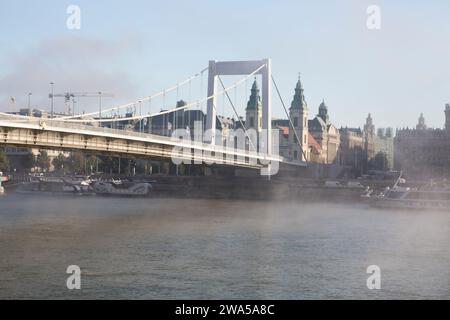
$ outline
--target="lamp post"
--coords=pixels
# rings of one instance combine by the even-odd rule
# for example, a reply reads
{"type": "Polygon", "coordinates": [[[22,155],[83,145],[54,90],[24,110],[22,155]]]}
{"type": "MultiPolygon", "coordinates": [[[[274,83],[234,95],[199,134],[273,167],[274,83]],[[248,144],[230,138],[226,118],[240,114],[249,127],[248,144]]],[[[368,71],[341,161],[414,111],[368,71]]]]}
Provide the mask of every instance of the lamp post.
{"type": "Polygon", "coordinates": [[[53,118],[54,114],[54,83],[52,82],[50,82],[51,88],[51,118],[53,118]]]}
{"type": "MultiPolygon", "coordinates": [[[[139,115],[142,116],[142,101],[139,101],[139,115]]],[[[143,120],[144,119],[140,118],[139,123],[139,132],[142,132],[142,125],[143,120]]]]}
{"type": "Polygon", "coordinates": [[[102,92],[98,92],[99,96],[99,117],[101,120],[102,105],[102,92]]]}
{"type": "Polygon", "coordinates": [[[31,113],[31,97],[32,93],[28,93],[28,114],[30,117],[31,113]]]}

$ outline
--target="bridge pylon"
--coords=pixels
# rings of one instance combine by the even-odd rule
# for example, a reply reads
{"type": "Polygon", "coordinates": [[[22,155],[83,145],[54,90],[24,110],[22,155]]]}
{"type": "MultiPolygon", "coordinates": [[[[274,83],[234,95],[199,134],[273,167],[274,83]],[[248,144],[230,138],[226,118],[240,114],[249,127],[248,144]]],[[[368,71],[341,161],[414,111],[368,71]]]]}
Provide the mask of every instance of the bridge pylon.
{"type": "Polygon", "coordinates": [[[270,155],[272,154],[272,142],[271,131],[272,127],[271,122],[272,107],[271,66],[271,59],[265,59],[261,60],[241,61],[209,61],[208,82],[208,97],[213,96],[212,98],[207,101],[207,113],[206,130],[210,130],[212,134],[210,143],[215,144],[215,138],[214,134],[216,127],[216,99],[215,97],[217,90],[217,77],[221,75],[246,75],[250,74],[259,68],[264,65],[265,66],[254,74],[262,74],[262,125],[263,131],[267,135],[264,146],[264,150],[260,150],[260,152],[270,155]]]}

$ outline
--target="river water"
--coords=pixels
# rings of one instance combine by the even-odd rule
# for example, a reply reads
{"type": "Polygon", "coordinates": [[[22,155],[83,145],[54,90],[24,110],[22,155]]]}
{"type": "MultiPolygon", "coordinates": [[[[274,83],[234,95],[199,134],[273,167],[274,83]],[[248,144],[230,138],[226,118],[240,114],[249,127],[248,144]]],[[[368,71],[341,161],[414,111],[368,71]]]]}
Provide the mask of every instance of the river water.
{"type": "Polygon", "coordinates": [[[9,194],[0,197],[0,298],[65,299],[100,298],[123,299],[288,299],[412,299],[425,298],[450,299],[450,213],[441,212],[389,211],[375,210],[363,204],[348,204],[176,199],[131,199],[24,196],[9,194]],[[66,286],[66,267],[77,264],[81,269],[81,290],[68,290],[66,286]],[[378,265],[381,271],[381,290],[368,290],[366,283],[368,276],[366,268],[371,265],[378,265]]]}

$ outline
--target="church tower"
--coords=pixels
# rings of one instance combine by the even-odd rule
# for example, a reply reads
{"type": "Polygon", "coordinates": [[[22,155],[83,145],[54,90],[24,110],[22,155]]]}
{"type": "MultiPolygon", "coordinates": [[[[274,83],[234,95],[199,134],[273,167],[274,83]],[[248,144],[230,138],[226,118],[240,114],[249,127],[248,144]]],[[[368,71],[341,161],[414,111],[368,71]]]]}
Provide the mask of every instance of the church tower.
{"type": "Polygon", "coordinates": [[[363,135],[364,133],[364,147],[365,157],[363,165],[363,169],[365,173],[368,171],[368,164],[371,159],[375,156],[375,127],[373,123],[373,120],[370,113],[369,113],[364,126],[363,135]]]}
{"type": "Polygon", "coordinates": [[[417,130],[425,130],[427,127],[425,123],[425,119],[423,115],[423,113],[421,113],[419,118],[418,123],[416,127],[417,130]]]}
{"type": "Polygon", "coordinates": [[[246,121],[245,125],[246,129],[253,129],[259,132],[262,130],[262,106],[260,92],[256,79],[255,80],[251,89],[251,94],[249,100],[247,104],[246,113],[246,121]]]}
{"type": "Polygon", "coordinates": [[[448,132],[446,133],[450,133],[450,104],[446,104],[445,109],[445,130],[448,132]]]}
{"type": "Polygon", "coordinates": [[[318,117],[322,118],[323,122],[324,121],[327,125],[329,121],[328,108],[323,100],[319,107],[319,110],[318,117]]]}
{"type": "Polygon", "coordinates": [[[291,127],[289,130],[289,144],[290,156],[295,160],[307,161],[309,156],[308,153],[308,107],[304,95],[304,90],[299,76],[299,78],[295,88],[295,94],[292,101],[290,109],[290,117],[294,130],[291,127]],[[301,140],[299,144],[295,135],[294,129],[296,133],[299,140],[301,140]]]}

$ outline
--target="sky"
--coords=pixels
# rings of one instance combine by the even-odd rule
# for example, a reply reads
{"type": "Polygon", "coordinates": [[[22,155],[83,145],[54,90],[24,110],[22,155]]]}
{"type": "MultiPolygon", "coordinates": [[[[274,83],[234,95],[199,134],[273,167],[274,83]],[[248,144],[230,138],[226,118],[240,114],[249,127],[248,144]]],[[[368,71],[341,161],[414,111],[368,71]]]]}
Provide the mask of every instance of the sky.
{"type": "MultiPolygon", "coordinates": [[[[50,82],[54,82],[55,93],[70,91],[114,93],[114,97],[104,102],[112,105],[136,100],[165,88],[200,71],[207,66],[209,60],[255,60],[271,58],[274,75],[286,104],[290,104],[300,72],[311,119],[317,114],[319,105],[323,98],[329,108],[330,119],[337,126],[359,127],[364,125],[367,114],[371,113],[376,127],[414,127],[422,111],[429,127],[442,127],[444,123],[444,107],[450,100],[450,2],[446,0],[417,1],[395,0],[355,0],[235,1],[181,0],[177,1],[57,0],[0,0],[0,111],[11,111],[27,105],[28,93],[32,92],[31,105],[44,109],[49,109],[50,82]],[[366,23],[369,16],[366,11],[369,5],[378,5],[381,11],[381,29],[369,30],[366,23]],[[66,22],[70,15],[66,11],[69,5],[79,5],[81,16],[80,30],[67,29],[66,22]],[[16,103],[12,105],[10,97],[15,97],[16,103]]],[[[239,113],[244,114],[245,102],[251,83],[246,84],[234,96],[239,113]]],[[[76,106],[86,112],[96,110],[98,102],[81,97],[76,106]]],[[[284,112],[274,93],[273,117],[284,117],[284,112]]],[[[174,98],[192,99],[192,89],[183,88],[174,98]]],[[[224,113],[232,115],[233,111],[224,99],[222,109],[224,113]]],[[[63,100],[55,100],[55,107],[59,112],[64,110],[63,100]]],[[[167,101],[155,101],[156,108],[166,107],[167,101]]],[[[197,83],[194,86],[198,97],[204,86],[197,83]]],[[[231,77],[226,84],[232,83],[236,78],[231,77]]]]}

